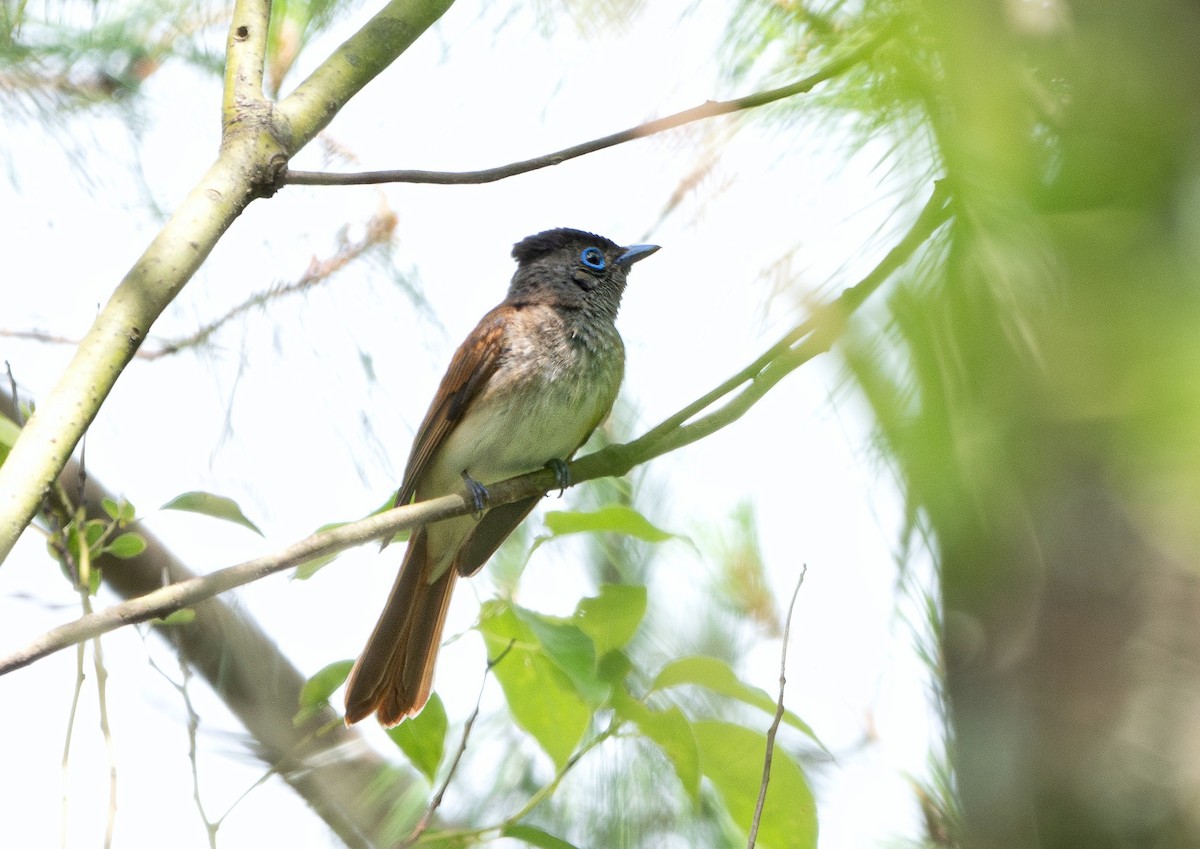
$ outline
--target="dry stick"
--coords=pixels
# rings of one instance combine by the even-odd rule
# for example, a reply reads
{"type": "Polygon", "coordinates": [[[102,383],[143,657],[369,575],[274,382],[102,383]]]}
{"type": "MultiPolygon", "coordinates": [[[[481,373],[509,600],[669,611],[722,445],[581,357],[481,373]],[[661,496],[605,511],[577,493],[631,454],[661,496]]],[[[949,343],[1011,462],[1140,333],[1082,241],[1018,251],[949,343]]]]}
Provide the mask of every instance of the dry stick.
{"type": "Polygon", "coordinates": [[[867,57],[890,37],[890,31],[883,30],[813,74],[786,86],[725,101],[708,101],[698,106],[624,130],[534,158],[486,169],[463,172],[448,172],[408,169],[346,173],[313,172],[287,170],[280,177],[280,185],[356,185],[400,182],[447,185],[488,183],[558,164],[585,155],[682,126],[697,121],[758,107],[806,92],[820,83],[835,77],[867,57]]]}
{"type": "MultiPolygon", "coordinates": [[[[940,181],[909,232],[858,285],[846,290],[822,314],[823,322],[805,321],[746,369],[634,441],[604,449],[568,464],[572,481],[577,484],[600,477],[623,475],[639,464],[701,439],[737,420],[788,373],[829,348],[851,312],[882,284],[950,215],[949,193],[940,181]],[[714,412],[685,424],[701,411],[747,382],[747,387],[714,412]]],[[[129,624],[156,618],[284,569],[407,529],[475,511],[465,491],[406,506],[310,536],[278,552],[159,589],[50,630],[26,647],[0,659],[0,676],[76,643],[129,624]]],[[[545,469],[489,485],[489,506],[497,506],[558,488],[555,473],[545,469]]]]}
{"type": "Polygon", "coordinates": [[[784,701],[786,682],[786,661],[790,630],[794,609],[798,594],[806,576],[808,566],[804,565],[791,598],[786,617],[782,640],[779,683],[779,694],[773,719],[766,736],[766,746],[762,779],[748,837],[747,849],[754,849],[769,782],[776,736],[785,712],[784,701]]]}

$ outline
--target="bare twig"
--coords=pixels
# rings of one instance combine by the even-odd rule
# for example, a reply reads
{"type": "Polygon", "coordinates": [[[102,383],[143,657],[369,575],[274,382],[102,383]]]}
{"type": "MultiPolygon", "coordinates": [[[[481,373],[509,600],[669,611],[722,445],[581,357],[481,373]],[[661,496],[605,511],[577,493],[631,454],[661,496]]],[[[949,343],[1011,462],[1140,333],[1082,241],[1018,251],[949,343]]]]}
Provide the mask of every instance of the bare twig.
{"type": "Polygon", "coordinates": [[[81,641],[77,644],[76,659],[76,677],[70,707],[61,763],[62,796],[61,811],[61,847],[68,849],[69,843],[68,813],[69,805],[69,775],[70,753],[75,723],[83,685],[85,680],[84,665],[85,643],[81,641]]]}
{"type": "MultiPolygon", "coordinates": [[[[22,330],[0,329],[0,337],[23,339],[46,343],[73,345],[79,344],[79,340],[36,329],[28,330],[22,330]]],[[[15,381],[12,381],[12,394],[16,397],[16,388],[15,381]]],[[[9,374],[11,382],[11,368],[9,374]]]]}
{"type": "MultiPolygon", "coordinates": [[[[737,420],[784,377],[809,360],[829,349],[850,314],[950,216],[948,191],[939,183],[910,231],[858,285],[844,291],[830,306],[820,311],[820,321],[806,320],[747,368],[634,441],[604,449],[569,464],[571,481],[576,484],[600,477],[623,475],[638,465],[707,436],[737,420]],[[707,415],[691,420],[699,413],[747,383],[741,392],[707,415]]],[[[400,507],[308,537],[275,553],[168,586],[51,630],[25,648],[0,659],[0,676],[72,644],[125,625],[157,618],[270,574],[406,529],[473,512],[475,506],[465,492],[400,507]]],[[[545,469],[489,485],[489,505],[494,507],[558,488],[555,472],[545,469]]]]}
{"type": "Polygon", "coordinates": [[[494,832],[501,832],[507,827],[522,821],[545,800],[553,795],[564,779],[587,754],[615,735],[624,724],[614,715],[605,730],[596,735],[573,754],[557,772],[552,780],[532,795],[521,808],[509,816],[501,823],[488,829],[484,829],[481,833],[494,832]]]}
{"type": "MultiPolygon", "coordinates": [[[[521,822],[546,799],[553,795],[561,783],[586,755],[616,734],[624,724],[614,716],[605,729],[593,737],[573,754],[563,765],[549,782],[534,792],[522,807],[499,823],[463,831],[446,832],[444,836],[467,845],[500,835],[509,827],[521,822]]],[[[442,833],[433,832],[430,842],[435,844],[442,833]]]]}
{"type": "Polygon", "coordinates": [[[582,156],[702,120],[758,107],[806,92],[841,73],[870,56],[891,34],[886,31],[881,31],[841,57],[809,76],[785,86],[726,101],[710,101],[677,113],[554,152],[526,160],[486,169],[463,172],[449,172],[407,169],[348,173],[335,173],[286,170],[281,176],[280,185],[354,185],[402,182],[451,185],[488,183],[551,166],[582,156]]]}
{"type": "MultiPolygon", "coordinates": [[[[257,307],[262,307],[273,301],[308,290],[330,279],[347,265],[375,248],[385,245],[391,240],[397,222],[394,211],[385,208],[379,211],[366,222],[366,231],[360,240],[342,243],[331,256],[319,259],[314,256],[305,272],[298,279],[285,283],[278,283],[252,295],[188,335],[172,339],[148,339],[148,343],[136,352],[135,358],[146,360],[160,359],[203,344],[216,332],[237,317],[257,307]]],[[[18,330],[0,329],[0,337],[18,338],[50,344],[78,345],[80,340],[36,330],[18,330]]],[[[16,387],[9,370],[13,396],[16,397],[16,387]]]]}
{"type": "Polygon", "coordinates": [[[481,682],[475,706],[465,723],[458,748],[443,780],[431,800],[422,816],[409,835],[400,845],[400,849],[406,849],[416,843],[432,822],[434,815],[440,806],[449,785],[465,752],[471,732],[480,712],[482,699],[488,676],[491,672],[510,652],[515,642],[514,638],[496,658],[488,660],[481,682]]]}
{"type": "Polygon", "coordinates": [[[219,317],[186,336],[160,342],[155,349],[140,349],[137,356],[149,360],[159,359],[202,344],[227,323],[252,309],[287,296],[303,292],[327,281],[347,265],[372,249],[389,243],[395,230],[396,216],[389,208],[374,215],[367,223],[366,232],[358,241],[341,244],[333,255],[323,259],[313,258],[304,273],[294,281],[278,284],[251,296],[219,317]]]}
{"type": "Polygon", "coordinates": [[[779,694],[773,719],[766,736],[766,746],[764,760],[763,774],[748,836],[747,849],[754,849],[767,793],[776,736],[785,712],[784,699],[786,683],[786,660],[791,625],[795,604],[806,575],[807,569],[806,564],[802,569],[788,607],[782,639],[779,682],[779,694]]]}
{"type": "Polygon", "coordinates": [[[188,754],[193,788],[193,800],[207,835],[210,849],[217,849],[216,837],[221,821],[214,822],[209,818],[203,803],[199,777],[197,740],[200,718],[191,700],[189,687],[192,672],[180,647],[176,643],[177,659],[181,675],[181,681],[177,682],[151,657],[149,663],[180,695],[186,711],[187,719],[188,754]]]}
{"type": "MultiPolygon", "coordinates": [[[[104,662],[101,639],[98,635],[93,641],[93,660],[96,679],[100,729],[105,745],[109,769],[109,794],[104,843],[105,849],[112,847],[117,809],[117,764],[115,744],[113,738],[108,714],[107,691],[108,674],[104,662]]],[[[85,611],[91,613],[90,597],[85,600],[85,611]]],[[[82,592],[87,596],[86,587],[82,592]]]]}

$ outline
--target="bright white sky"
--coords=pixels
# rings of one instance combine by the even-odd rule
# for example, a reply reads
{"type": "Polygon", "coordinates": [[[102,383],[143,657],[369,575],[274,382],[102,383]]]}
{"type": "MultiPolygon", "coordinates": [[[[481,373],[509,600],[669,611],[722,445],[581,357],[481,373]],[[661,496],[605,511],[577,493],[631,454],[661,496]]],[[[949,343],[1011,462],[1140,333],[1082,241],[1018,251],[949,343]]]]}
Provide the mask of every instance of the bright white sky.
{"type": "MultiPolygon", "coordinates": [[[[418,280],[441,327],[431,324],[374,265],[358,264],[306,297],[281,301],[226,328],[206,351],[130,367],[87,438],[90,473],[132,500],[153,530],[199,571],[219,568],[292,542],[325,522],[360,516],[397,484],[412,435],[454,346],[506,289],[512,242],[545,228],[567,225],[664,247],[632,275],[619,324],[629,352],[626,388],[640,433],[746,364],[803,314],[804,299],[848,286],[875,263],[906,222],[884,160],[885,139],[848,158],[846,140],[827,124],[741,131],[722,120],[618,148],[537,173],[482,187],[291,188],[249,209],[153,333],[182,336],[257,291],[302,275],[312,256],[330,256],[342,224],[364,222],[383,199],[399,214],[395,262],[418,280]],[[267,539],[200,517],[155,513],[156,506],[192,488],[231,495],[264,531],[267,539]],[[660,225],[657,217],[679,182],[701,162],[706,140],[721,140],[721,156],[711,175],[660,225]],[[378,382],[367,381],[359,357],[369,353],[378,382]]],[[[909,776],[923,776],[934,726],[909,620],[922,621],[918,604],[897,596],[894,557],[902,510],[889,474],[873,457],[866,408],[842,386],[836,361],[827,358],[800,369],[734,427],[646,468],[647,485],[670,497],[644,507],[656,524],[701,540],[718,531],[739,501],[755,500],[763,551],[782,608],[804,563],[809,566],[791,630],[788,705],[810,723],[838,759],[815,783],[824,847],[884,846],[921,833],[909,776]]],[[[328,133],[369,168],[474,169],[539,154],[735,92],[721,88],[715,55],[730,4],[651,4],[624,30],[564,22],[546,39],[528,11],[464,1],[335,120],[328,133]]],[[[5,329],[39,328],[77,338],[159,225],[126,167],[134,159],[120,122],[90,120],[70,125],[79,159],[71,163],[34,123],[5,130],[18,194],[1,187],[0,230],[6,237],[5,329]]],[[[130,629],[104,638],[120,786],[116,846],[207,846],[193,805],[180,699],[147,659],[178,672],[161,642],[130,629]]],[[[55,845],[60,841],[63,742],[75,672],[74,652],[64,652],[0,680],[5,836],[13,846],[55,845]]],[[[275,576],[237,596],[306,673],[359,651],[392,580],[399,550],[348,555],[307,583],[275,576]]],[[[139,166],[156,203],[171,210],[214,156],[218,133],[219,81],[170,67],[150,80],[139,166]]],[[[1,652],[15,648],[77,613],[77,602],[31,533],[0,571],[1,652]]],[[[90,680],[80,706],[67,781],[70,846],[100,844],[107,800],[107,764],[90,680]]],[[[283,783],[272,780],[241,802],[219,832],[222,847],[261,846],[268,822],[272,844],[318,848],[336,843],[283,783]]],[[[200,777],[209,815],[219,815],[262,774],[237,736],[241,729],[198,682],[192,690],[202,715],[200,777]]],[[[568,552],[544,546],[528,567],[520,601],[551,613],[571,608],[582,584],[568,552]]],[[[680,607],[712,567],[695,548],[669,543],[651,584],[651,604],[680,607]]],[[[70,349],[0,338],[0,350],[29,396],[47,393],[66,363],[70,349]]],[[[463,719],[473,705],[477,674],[455,688],[444,670],[481,668],[480,640],[472,633],[442,651],[439,684],[452,719],[463,719]]],[[[749,657],[743,677],[772,692],[777,688],[779,640],[761,640],[749,657]]],[[[485,576],[457,594],[447,633],[466,630],[491,587],[485,576]]],[[[362,15],[308,54],[314,62],[363,19],[362,15]]],[[[316,145],[293,164],[299,169],[325,168],[316,145]]]]}

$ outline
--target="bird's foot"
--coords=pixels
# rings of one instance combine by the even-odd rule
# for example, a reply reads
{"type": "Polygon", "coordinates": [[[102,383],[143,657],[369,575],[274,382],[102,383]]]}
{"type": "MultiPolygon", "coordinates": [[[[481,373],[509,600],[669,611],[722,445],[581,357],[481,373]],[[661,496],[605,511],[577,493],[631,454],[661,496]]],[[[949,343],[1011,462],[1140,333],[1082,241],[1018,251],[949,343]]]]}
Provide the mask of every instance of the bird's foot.
{"type": "Polygon", "coordinates": [[[482,484],[470,476],[467,470],[462,471],[462,477],[468,491],[469,496],[474,509],[474,517],[477,521],[482,518],[489,495],[487,488],[482,484]]]}
{"type": "Polygon", "coordinates": [[[544,465],[555,473],[556,482],[559,487],[559,491],[558,495],[561,499],[565,491],[571,484],[571,479],[569,469],[565,461],[556,458],[549,461],[544,465]]]}

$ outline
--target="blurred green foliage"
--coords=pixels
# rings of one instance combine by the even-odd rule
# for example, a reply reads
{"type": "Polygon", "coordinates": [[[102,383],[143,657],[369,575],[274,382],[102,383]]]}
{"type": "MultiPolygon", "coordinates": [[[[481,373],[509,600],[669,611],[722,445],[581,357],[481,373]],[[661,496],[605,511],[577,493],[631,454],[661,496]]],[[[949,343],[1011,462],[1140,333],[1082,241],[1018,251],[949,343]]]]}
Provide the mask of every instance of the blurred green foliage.
{"type": "Polygon", "coordinates": [[[965,817],[946,814],[951,828],[930,828],[931,841],[986,847],[1196,845],[1200,823],[1191,802],[1198,788],[1184,754],[1194,732],[1171,718],[1196,714],[1199,651],[1193,638],[1200,561],[1200,262],[1200,61],[1200,10],[1191,2],[981,2],[778,4],[748,0],[730,35],[734,74],[792,74],[794,64],[863,28],[886,26],[893,35],[858,75],[847,74],[826,89],[820,107],[869,133],[887,132],[895,163],[913,164],[914,187],[929,174],[944,176],[954,195],[955,220],[878,303],[869,305],[852,324],[842,349],[851,374],[876,412],[884,452],[901,473],[914,525],[927,539],[937,562],[953,778],[939,783],[946,812],[960,793],[965,817]]]}

